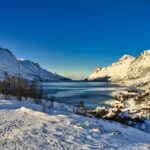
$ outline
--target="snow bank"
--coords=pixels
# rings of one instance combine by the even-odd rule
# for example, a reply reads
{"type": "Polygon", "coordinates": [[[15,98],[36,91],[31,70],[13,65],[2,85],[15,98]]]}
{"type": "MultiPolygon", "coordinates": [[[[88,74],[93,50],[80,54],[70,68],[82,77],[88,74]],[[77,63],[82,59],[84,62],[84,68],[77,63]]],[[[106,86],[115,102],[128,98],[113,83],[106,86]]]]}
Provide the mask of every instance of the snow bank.
{"type": "Polygon", "coordinates": [[[150,134],[147,134],[139,130],[119,124],[120,123],[111,122],[104,120],[99,120],[92,118],[85,117],[76,115],[67,110],[70,106],[60,104],[55,102],[54,109],[49,109],[48,114],[42,113],[42,108],[41,106],[28,101],[18,102],[19,101],[0,100],[0,149],[6,150],[25,149],[51,150],[66,149],[79,150],[84,149],[88,150],[97,149],[122,149],[126,150],[133,149],[150,149],[150,134]]]}

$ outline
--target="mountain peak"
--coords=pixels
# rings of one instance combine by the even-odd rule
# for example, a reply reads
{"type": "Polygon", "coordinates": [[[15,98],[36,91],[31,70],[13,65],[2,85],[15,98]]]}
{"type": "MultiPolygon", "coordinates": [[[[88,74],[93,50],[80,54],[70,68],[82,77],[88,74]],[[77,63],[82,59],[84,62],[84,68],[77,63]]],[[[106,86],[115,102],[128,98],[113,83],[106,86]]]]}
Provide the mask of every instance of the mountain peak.
{"type": "Polygon", "coordinates": [[[125,55],[122,56],[119,60],[121,61],[129,59],[133,59],[134,57],[130,55],[125,54],[125,55]]]}

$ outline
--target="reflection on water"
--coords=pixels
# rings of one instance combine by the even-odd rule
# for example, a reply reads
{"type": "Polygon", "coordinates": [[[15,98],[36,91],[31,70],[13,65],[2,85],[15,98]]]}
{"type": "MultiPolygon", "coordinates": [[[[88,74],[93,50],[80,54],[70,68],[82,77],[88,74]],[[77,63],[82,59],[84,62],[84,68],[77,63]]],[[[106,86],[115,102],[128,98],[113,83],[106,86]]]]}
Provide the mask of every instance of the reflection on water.
{"type": "Polygon", "coordinates": [[[73,105],[75,105],[82,101],[85,103],[86,107],[90,108],[94,108],[99,105],[103,105],[103,102],[112,98],[111,93],[114,91],[125,89],[126,89],[126,87],[122,87],[106,82],[51,82],[47,83],[43,83],[43,87],[44,91],[50,95],[51,95],[55,96],[57,101],[73,105]]]}

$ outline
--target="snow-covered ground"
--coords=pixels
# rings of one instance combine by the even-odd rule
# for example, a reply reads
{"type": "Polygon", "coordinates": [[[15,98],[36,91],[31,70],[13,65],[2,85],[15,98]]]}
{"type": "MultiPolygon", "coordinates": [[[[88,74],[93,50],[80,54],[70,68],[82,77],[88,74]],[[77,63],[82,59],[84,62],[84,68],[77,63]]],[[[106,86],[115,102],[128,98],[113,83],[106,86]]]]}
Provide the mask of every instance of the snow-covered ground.
{"type": "Polygon", "coordinates": [[[138,118],[143,120],[148,119],[150,119],[150,99],[149,101],[150,96],[149,91],[142,92],[141,94],[132,92],[124,91],[116,91],[112,93],[112,94],[115,98],[111,100],[105,101],[105,104],[109,105],[113,108],[110,108],[110,110],[117,107],[123,107],[119,109],[123,112],[128,112],[130,116],[130,118],[138,118]],[[120,95],[120,99],[119,97],[120,95]],[[124,99],[123,97],[124,95],[124,99]]]}
{"type": "Polygon", "coordinates": [[[42,106],[33,103],[28,101],[23,101],[21,102],[13,100],[0,100],[0,150],[14,150],[18,149],[25,150],[58,150],[62,149],[69,150],[78,150],[115,149],[129,150],[130,149],[141,150],[146,149],[146,150],[150,149],[150,134],[145,133],[137,129],[125,126],[118,123],[106,121],[107,120],[99,120],[82,116],[77,115],[72,113],[72,108],[66,105],[55,103],[53,109],[49,109],[48,114],[42,113],[42,106]]]}

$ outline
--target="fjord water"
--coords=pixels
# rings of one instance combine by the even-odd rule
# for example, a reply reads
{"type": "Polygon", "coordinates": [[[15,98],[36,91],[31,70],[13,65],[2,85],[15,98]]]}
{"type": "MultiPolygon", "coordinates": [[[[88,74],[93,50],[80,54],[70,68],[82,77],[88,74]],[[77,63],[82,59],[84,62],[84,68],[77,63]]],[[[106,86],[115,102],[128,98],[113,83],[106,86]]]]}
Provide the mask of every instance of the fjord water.
{"type": "Polygon", "coordinates": [[[79,104],[80,101],[83,101],[86,107],[93,109],[97,107],[97,106],[104,105],[104,101],[109,100],[112,98],[112,92],[119,90],[123,90],[127,88],[125,87],[121,87],[117,85],[109,83],[110,82],[50,82],[46,83],[43,83],[43,89],[46,94],[47,92],[50,97],[51,95],[56,97],[56,101],[69,104],[71,105],[75,105],[79,104]]]}

